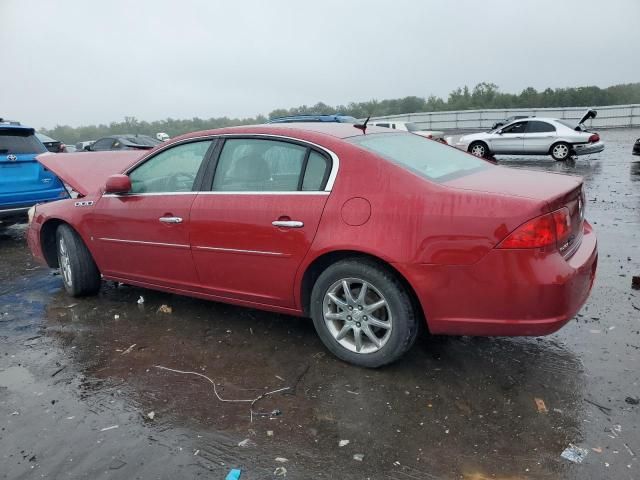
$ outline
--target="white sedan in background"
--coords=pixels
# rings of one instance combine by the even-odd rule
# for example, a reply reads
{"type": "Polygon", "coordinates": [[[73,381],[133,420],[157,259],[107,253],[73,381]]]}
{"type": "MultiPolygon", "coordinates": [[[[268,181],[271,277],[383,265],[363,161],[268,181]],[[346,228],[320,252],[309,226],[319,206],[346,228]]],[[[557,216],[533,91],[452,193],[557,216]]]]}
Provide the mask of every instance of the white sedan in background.
{"type": "Polygon", "coordinates": [[[574,155],[583,155],[597,153],[603,151],[605,147],[598,134],[587,131],[584,122],[591,118],[595,118],[598,113],[594,110],[589,110],[576,122],[551,118],[532,117],[516,120],[499,128],[486,132],[464,135],[454,143],[455,147],[484,158],[499,154],[512,155],[550,155],[557,161],[563,161],[574,155]]]}
{"type": "Polygon", "coordinates": [[[408,132],[428,138],[440,141],[446,143],[444,139],[444,132],[440,131],[422,130],[416,123],[408,122],[382,120],[380,121],[374,121],[369,123],[368,125],[394,129],[408,132]]]}

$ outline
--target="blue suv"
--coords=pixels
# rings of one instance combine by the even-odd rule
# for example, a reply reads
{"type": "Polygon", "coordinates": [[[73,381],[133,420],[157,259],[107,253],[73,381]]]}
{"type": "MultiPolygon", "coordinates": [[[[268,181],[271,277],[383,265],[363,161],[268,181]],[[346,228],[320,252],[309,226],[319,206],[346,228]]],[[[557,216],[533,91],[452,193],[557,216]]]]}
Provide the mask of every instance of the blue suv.
{"type": "Polygon", "coordinates": [[[51,172],[46,170],[36,160],[35,156],[47,152],[45,146],[36,138],[34,129],[23,126],[16,122],[7,122],[0,119],[0,228],[9,225],[27,220],[28,209],[37,203],[46,202],[68,197],[67,191],[57,177],[51,172]]]}

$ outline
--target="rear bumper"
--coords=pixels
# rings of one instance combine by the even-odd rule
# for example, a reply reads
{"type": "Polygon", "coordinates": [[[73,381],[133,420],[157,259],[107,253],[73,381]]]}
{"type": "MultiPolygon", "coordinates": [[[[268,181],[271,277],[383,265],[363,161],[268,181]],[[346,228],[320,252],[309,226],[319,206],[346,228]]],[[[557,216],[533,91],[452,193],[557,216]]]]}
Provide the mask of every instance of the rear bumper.
{"type": "Polygon", "coordinates": [[[0,194],[0,220],[4,219],[6,220],[10,219],[13,221],[26,221],[29,208],[40,203],[46,203],[68,197],[65,188],[55,188],[42,191],[27,192],[7,194],[0,194]]]}
{"type": "Polygon", "coordinates": [[[576,155],[581,156],[579,155],[584,155],[598,153],[603,151],[605,147],[604,143],[600,141],[594,143],[582,144],[574,145],[573,147],[576,155]]]}
{"type": "Polygon", "coordinates": [[[396,265],[414,287],[424,310],[430,332],[437,334],[492,336],[534,336],[545,335],[555,332],[573,318],[587,300],[595,278],[597,262],[597,243],[595,233],[586,221],[581,245],[571,258],[565,260],[560,253],[542,253],[536,250],[493,250],[476,264],[455,266],[423,265],[396,265]]]}
{"type": "Polygon", "coordinates": [[[27,219],[27,213],[30,207],[28,206],[26,207],[20,207],[6,208],[0,207],[0,220],[15,219],[27,219]]]}

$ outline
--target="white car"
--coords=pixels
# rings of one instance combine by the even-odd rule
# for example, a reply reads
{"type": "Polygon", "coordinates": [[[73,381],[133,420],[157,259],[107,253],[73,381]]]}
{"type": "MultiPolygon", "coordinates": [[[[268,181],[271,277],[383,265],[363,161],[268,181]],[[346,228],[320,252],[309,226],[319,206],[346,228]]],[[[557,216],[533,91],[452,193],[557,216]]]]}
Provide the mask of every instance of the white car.
{"type": "Polygon", "coordinates": [[[595,118],[598,113],[594,110],[589,110],[576,122],[551,118],[532,117],[516,120],[499,128],[486,132],[464,135],[454,142],[454,146],[477,156],[487,158],[497,154],[514,155],[550,155],[557,161],[563,161],[574,155],[583,155],[597,153],[603,151],[605,147],[598,134],[587,131],[584,122],[591,118],[595,118]]]}
{"type": "Polygon", "coordinates": [[[412,122],[388,121],[375,121],[369,123],[369,125],[388,128],[409,132],[428,138],[441,141],[444,141],[444,132],[438,131],[423,130],[416,124],[412,122]]]}

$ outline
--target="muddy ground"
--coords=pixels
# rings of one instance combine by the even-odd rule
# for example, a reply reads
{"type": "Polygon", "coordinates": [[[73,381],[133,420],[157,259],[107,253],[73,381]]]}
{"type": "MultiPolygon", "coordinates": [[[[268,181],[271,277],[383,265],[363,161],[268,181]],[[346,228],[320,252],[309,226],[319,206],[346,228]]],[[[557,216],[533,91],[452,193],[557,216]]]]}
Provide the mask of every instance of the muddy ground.
{"type": "Polygon", "coordinates": [[[504,479],[640,479],[640,405],[635,404],[640,394],[640,292],[631,288],[632,276],[640,274],[640,157],[631,157],[631,147],[640,130],[601,131],[607,146],[603,153],[560,165],[549,158],[501,159],[500,164],[584,175],[587,185],[587,214],[599,236],[600,261],[594,292],[577,318],[555,335],[539,338],[424,338],[401,362],[380,370],[363,370],[331,358],[316,337],[310,321],[128,287],[105,286],[98,297],[78,300],[65,295],[60,277],[34,263],[25,244],[24,227],[10,227],[0,237],[0,478],[131,479],[224,478],[231,468],[242,468],[242,479],[504,479]],[[252,399],[271,390],[291,388],[255,402],[252,419],[250,403],[219,402],[212,385],[205,378],[157,369],[158,365],[202,374],[216,380],[218,394],[225,399],[252,399]],[[560,457],[571,443],[589,452],[581,464],[560,457]],[[163,304],[171,307],[171,314],[158,311],[163,304]]]}

